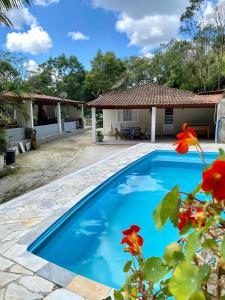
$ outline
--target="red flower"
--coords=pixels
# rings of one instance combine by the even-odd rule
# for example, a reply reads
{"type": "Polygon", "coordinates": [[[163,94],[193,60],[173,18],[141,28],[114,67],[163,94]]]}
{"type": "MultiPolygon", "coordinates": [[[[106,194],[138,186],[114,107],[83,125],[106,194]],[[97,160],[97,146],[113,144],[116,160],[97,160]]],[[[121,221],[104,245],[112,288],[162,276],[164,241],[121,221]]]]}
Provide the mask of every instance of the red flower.
{"type": "Polygon", "coordinates": [[[140,231],[140,227],[136,225],[131,225],[129,229],[125,230],[122,233],[126,236],[122,239],[121,244],[125,244],[125,242],[128,246],[125,249],[125,251],[127,251],[131,253],[134,256],[138,255],[141,251],[141,247],[143,246],[144,241],[142,237],[136,234],[140,231]]]}
{"type": "Polygon", "coordinates": [[[215,200],[220,201],[221,201],[225,200],[225,161],[221,160],[216,160],[209,169],[208,169],[203,172],[203,176],[202,189],[204,191],[212,194],[215,200]]]}
{"type": "Polygon", "coordinates": [[[191,223],[193,227],[199,227],[204,226],[205,222],[205,216],[202,208],[198,207],[196,208],[192,208],[194,209],[188,208],[188,209],[183,211],[179,214],[179,218],[180,220],[178,224],[178,229],[181,231],[188,223],[189,222],[191,223]]]}
{"type": "Polygon", "coordinates": [[[177,135],[178,141],[173,145],[177,145],[177,148],[175,149],[179,154],[183,154],[188,152],[190,146],[200,147],[199,146],[199,142],[197,138],[197,135],[195,131],[192,127],[187,128],[187,123],[184,123],[182,126],[182,132],[178,134],[177,135]]]}

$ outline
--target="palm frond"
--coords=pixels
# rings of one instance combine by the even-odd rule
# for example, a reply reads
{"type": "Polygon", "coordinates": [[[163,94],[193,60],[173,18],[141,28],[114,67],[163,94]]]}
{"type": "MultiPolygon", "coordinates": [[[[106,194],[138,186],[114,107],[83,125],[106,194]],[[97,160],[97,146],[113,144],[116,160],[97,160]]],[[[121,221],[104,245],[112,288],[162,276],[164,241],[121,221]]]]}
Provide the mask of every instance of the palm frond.
{"type": "Polygon", "coordinates": [[[0,9],[0,24],[4,24],[8,27],[12,27],[13,25],[11,21],[9,19],[6,14],[4,14],[0,9]]]}
{"type": "Polygon", "coordinates": [[[31,3],[31,1],[29,0],[0,0],[0,8],[1,10],[5,10],[7,11],[11,9],[17,9],[21,7],[22,5],[26,4],[30,5],[31,3]]]}
{"type": "Polygon", "coordinates": [[[13,9],[18,9],[24,5],[25,4],[31,5],[31,0],[0,0],[0,24],[4,24],[8,27],[13,27],[13,25],[9,18],[8,19],[7,12],[13,9]]]}

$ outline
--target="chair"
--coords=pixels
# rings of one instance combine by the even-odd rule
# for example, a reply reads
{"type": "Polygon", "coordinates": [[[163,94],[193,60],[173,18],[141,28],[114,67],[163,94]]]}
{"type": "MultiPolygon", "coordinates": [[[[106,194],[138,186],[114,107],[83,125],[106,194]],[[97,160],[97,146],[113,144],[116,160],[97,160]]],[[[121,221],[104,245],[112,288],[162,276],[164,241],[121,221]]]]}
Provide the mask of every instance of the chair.
{"type": "Polygon", "coordinates": [[[116,135],[116,139],[117,141],[118,137],[122,140],[123,140],[123,137],[122,132],[121,132],[116,128],[115,127],[116,135]]]}

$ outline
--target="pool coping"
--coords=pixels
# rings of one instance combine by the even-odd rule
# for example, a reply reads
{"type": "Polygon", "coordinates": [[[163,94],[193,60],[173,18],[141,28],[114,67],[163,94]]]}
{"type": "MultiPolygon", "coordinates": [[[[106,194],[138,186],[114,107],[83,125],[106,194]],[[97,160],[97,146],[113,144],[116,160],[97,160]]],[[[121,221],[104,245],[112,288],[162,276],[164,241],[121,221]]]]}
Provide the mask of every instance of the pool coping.
{"type": "MultiPolygon", "coordinates": [[[[53,210],[49,213],[47,217],[43,217],[40,221],[35,222],[35,217],[27,220],[23,220],[28,227],[27,233],[19,237],[12,246],[2,253],[2,256],[11,260],[31,271],[35,274],[50,281],[59,286],[83,297],[79,299],[87,298],[90,300],[99,300],[107,297],[113,294],[113,288],[104,285],[74,273],[47,261],[31,253],[26,250],[29,245],[57,220],[84,197],[91,192],[102,183],[121,170],[142,157],[156,150],[173,150],[173,147],[167,144],[138,144],[91,165],[39,188],[0,206],[0,215],[6,210],[11,210],[15,207],[27,207],[31,201],[32,197],[39,203],[38,197],[43,193],[40,203],[48,202],[49,193],[45,191],[53,190],[53,198],[55,189],[59,188],[58,196],[66,191],[63,187],[67,187],[67,196],[70,197],[70,200],[66,199],[63,203],[55,206],[53,210]],[[78,192],[73,183],[78,178],[81,180],[88,180],[86,188],[78,192]],[[98,175],[99,168],[105,168],[102,176],[97,178],[93,175],[98,175]],[[87,171],[89,175],[85,177],[87,171]],[[68,187],[65,183],[70,183],[68,187]]],[[[214,144],[207,146],[203,144],[203,150],[211,152],[217,152],[218,146],[214,144]]]]}

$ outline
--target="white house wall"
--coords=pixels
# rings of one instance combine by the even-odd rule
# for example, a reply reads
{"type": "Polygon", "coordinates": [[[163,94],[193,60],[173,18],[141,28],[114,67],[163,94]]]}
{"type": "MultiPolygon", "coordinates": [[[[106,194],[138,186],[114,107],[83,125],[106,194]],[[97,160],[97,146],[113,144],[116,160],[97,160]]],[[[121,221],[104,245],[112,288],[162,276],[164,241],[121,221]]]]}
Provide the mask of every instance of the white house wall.
{"type": "MultiPolygon", "coordinates": [[[[211,132],[214,133],[215,128],[214,119],[214,108],[182,108],[180,109],[174,109],[174,134],[180,132],[182,124],[185,122],[189,124],[197,125],[204,124],[208,125],[209,124],[211,128],[211,132]]],[[[150,135],[151,123],[151,114],[149,109],[142,109],[138,110],[138,122],[118,122],[118,110],[112,110],[106,109],[108,110],[103,110],[103,129],[105,135],[115,135],[115,127],[119,130],[123,127],[141,127],[142,131],[146,131],[150,135]]],[[[163,134],[163,129],[165,110],[163,109],[157,109],[156,126],[156,135],[160,135],[163,134]]]]}
{"type": "Polygon", "coordinates": [[[181,128],[181,126],[184,122],[189,124],[196,125],[210,125],[211,132],[215,133],[214,132],[215,128],[214,119],[214,115],[215,109],[213,108],[185,108],[183,109],[175,109],[174,112],[174,118],[175,122],[174,123],[174,127],[175,133],[179,132],[181,128]]]}
{"type": "Polygon", "coordinates": [[[218,106],[218,128],[219,126],[218,131],[218,142],[225,143],[225,99],[222,99],[222,100],[218,106]]]}

